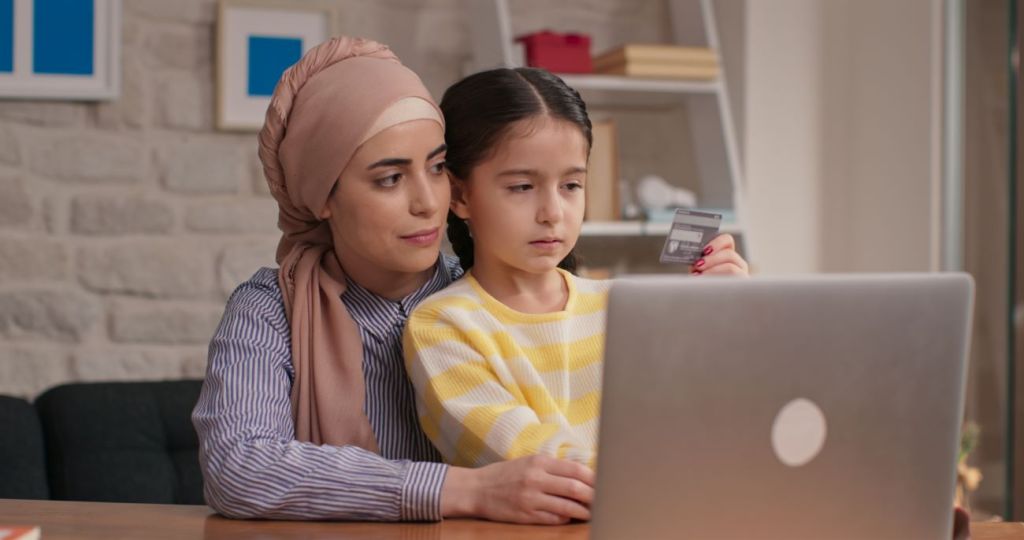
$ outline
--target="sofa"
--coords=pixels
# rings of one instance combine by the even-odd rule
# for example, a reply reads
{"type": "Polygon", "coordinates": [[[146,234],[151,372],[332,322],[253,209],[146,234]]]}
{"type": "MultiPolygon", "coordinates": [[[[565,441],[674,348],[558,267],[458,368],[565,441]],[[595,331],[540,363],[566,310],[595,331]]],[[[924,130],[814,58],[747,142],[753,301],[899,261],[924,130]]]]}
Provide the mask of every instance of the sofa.
{"type": "Polygon", "coordinates": [[[17,398],[0,396],[0,425],[5,433],[0,439],[0,498],[42,499],[173,504],[203,504],[202,478],[198,462],[198,441],[190,417],[201,388],[202,380],[180,380],[176,381],[74,383],[54,387],[41,394],[33,403],[17,398]]]}

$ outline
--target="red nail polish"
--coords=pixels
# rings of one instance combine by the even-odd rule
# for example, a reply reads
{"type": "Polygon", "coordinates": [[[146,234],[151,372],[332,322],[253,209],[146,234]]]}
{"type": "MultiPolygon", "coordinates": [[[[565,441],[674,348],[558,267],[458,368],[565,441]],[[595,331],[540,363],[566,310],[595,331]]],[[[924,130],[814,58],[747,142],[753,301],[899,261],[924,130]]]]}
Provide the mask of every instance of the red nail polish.
{"type": "Polygon", "coordinates": [[[696,270],[692,272],[695,275],[701,275],[702,273],[702,271],[696,270]]]}
{"type": "Polygon", "coordinates": [[[703,259],[699,259],[694,265],[695,268],[699,268],[703,266],[705,264],[705,260],[703,259]]]}
{"type": "Polygon", "coordinates": [[[706,256],[712,253],[713,252],[713,248],[712,246],[708,246],[703,250],[702,255],[706,256]]]}

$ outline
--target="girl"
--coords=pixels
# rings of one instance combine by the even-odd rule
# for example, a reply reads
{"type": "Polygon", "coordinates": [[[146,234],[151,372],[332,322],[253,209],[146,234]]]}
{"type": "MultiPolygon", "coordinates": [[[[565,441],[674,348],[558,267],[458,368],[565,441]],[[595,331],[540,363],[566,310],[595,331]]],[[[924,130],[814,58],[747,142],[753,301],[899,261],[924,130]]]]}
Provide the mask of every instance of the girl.
{"type": "Polygon", "coordinates": [[[438,520],[449,515],[528,523],[559,523],[590,515],[579,503],[589,501],[594,474],[581,465],[551,458],[526,458],[472,470],[447,466],[419,428],[411,387],[402,364],[401,333],[409,312],[419,301],[462,275],[454,259],[439,256],[439,236],[447,215],[451,191],[445,171],[444,119],[422,82],[383,45],[368,40],[336,38],[314,48],[284,74],[275,90],[259,140],[261,159],[270,189],[280,208],[279,269],[263,268],[233,292],[210,346],[206,380],[194,414],[207,503],[223,515],[239,518],[380,520],[438,520]]]}
{"type": "MultiPolygon", "coordinates": [[[[587,163],[591,142],[591,123],[579,94],[544,69],[497,69],[468,77],[447,90],[441,105],[448,127],[447,165],[453,186],[448,235],[467,275],[448,288],[424,301],[410,317],[404,338],[407,369],[416,389],[421,427],[449,463],[470,467],[536,454],[560,457],[594,467],[608,283],[574,277],[575,258],[571,252],[578,238],[584,214],[587,163]]],[[[736,253],[732,238],[723,234],[710,244],[692,270],[695,274],[747,274],[747,263],[736,253]]]]}

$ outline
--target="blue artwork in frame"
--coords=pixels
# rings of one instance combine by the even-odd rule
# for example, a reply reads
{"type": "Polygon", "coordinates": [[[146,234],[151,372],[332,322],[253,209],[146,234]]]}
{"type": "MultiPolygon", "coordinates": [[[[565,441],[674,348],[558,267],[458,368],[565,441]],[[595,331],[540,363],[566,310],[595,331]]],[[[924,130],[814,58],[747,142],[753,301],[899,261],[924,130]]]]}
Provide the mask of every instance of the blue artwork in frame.
{"type": "Polygon", "coordinates": [[[216,126],[222,130],[256,131],[261,127],[273,92],[283,72],[300,59],[305,52],[328,39],[335,33],[335,11],[329,4],[315,1],[297,2],[282,0],[218,0],[217,41],[217,55],[216,126]]]}
{"type": "Polygon", "coordinates": [[[112,99],[118,97],[120,85],[121,0],[0,0],[0,98],[99,100],[112,99]]]}
{"type": "Polygon", "coordinates": [[[9,73],[13,72],[14,58],[14,5],[13,0],[0,0],[0,72],[9,73]]]}
{"type": "Polygon", "coordinates": [[[250,35],[248,42],[248,95],[253,96],[271,96],[278,80],[285,70],[300,59],[303,51],[302,38],[250,35]]]}
{"type": "Polygon", "coordinates": [[[33,72],[39,74],[74,75],[92,75],[94,71],[94,0],[34,0],[33,19],[33,72]]]}

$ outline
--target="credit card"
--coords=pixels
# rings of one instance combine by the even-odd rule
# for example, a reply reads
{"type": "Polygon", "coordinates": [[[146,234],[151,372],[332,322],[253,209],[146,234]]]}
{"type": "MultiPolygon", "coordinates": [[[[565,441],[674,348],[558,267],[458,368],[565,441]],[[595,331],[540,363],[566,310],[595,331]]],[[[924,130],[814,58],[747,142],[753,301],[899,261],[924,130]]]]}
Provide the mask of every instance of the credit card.
{"type": "Polygon", "coordinates": [[[659,260],[663,263],[693,264],[701,258],[703,250],[710,241],[717,236],[721,223],[721,214],[710,213],[684,209],[677,209],[659,260]]]}

